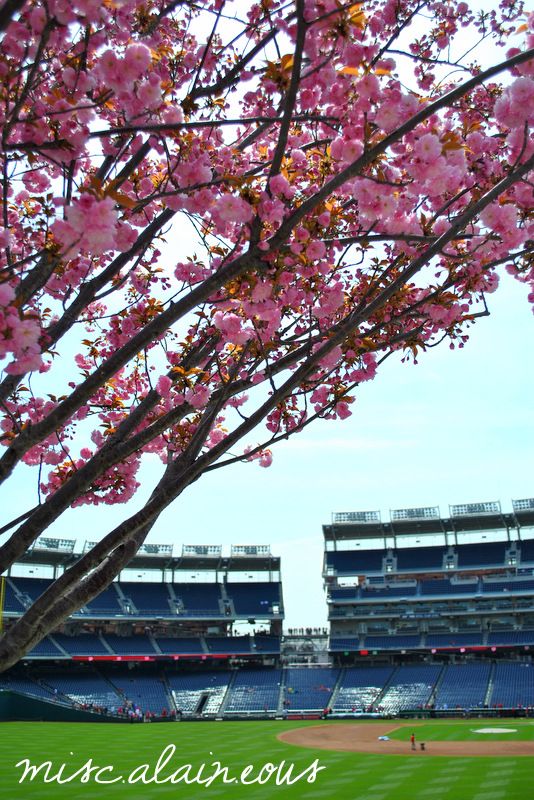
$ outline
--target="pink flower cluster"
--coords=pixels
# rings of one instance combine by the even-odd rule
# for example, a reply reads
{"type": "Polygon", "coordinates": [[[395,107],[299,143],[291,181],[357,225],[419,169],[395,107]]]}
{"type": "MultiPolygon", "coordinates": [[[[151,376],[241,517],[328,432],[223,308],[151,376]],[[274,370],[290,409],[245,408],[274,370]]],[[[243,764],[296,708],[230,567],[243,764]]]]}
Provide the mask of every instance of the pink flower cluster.
{"type": "Polygon", "coordinates": [[[31,316],[21,316],[19,311],[13,304],[15,297],[15,291],[9,283],[0,284],[0,358],[11,356],[15,359],[4,368],[7,373],[16,375],[39,369],[43,366],[40,343],[41,327],[37,317],[31,316]]]}
{"type": "Polygon", "coordinates": [[[235,313],[226,313],[222,311],[216,311],[213,317],[213,325],[220,331],[223,342],[234,344],[245,344],[254,334],[253,329],[249,326],[244,324],[244,320],[235,313]]]}

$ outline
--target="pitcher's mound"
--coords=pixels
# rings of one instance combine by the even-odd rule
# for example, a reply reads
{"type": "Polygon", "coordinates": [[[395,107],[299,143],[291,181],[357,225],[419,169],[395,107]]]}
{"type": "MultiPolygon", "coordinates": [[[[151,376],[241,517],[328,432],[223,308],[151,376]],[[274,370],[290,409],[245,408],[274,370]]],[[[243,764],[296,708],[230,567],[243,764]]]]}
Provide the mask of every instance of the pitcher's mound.
{"type": "Polygon", "coordinates": [[[427,756],[463,756],[467,757],[480,756],[511,756],[534,756],[534,742],[520,741],[449,742],[441,741],[425,741],[425,751],[420,751],[420,741],[417,736],[417,725],[391,722],[374,724],[348,723],[336,723],[292,729],[279,734],[278,738],[286,743],[308,748],[378,754],[401,755],[423,758],[427,756]],[[394,740],[379,741],[377,737],[388,735],[400,728],[406,729],[405,741],[394,740]],[[410,744],[410,735],[413,729],[416,735],[417,749],[413,751],[410,744]]]}

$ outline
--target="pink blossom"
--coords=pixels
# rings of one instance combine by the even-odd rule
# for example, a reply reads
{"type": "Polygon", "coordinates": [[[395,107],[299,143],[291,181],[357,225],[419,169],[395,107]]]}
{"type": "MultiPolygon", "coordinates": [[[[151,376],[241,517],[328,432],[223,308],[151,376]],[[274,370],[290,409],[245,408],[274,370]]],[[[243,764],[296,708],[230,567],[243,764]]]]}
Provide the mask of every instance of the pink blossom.
{"type": "Polygon", "coordinates": [[[321,259],[325,256],[326,252],[326,248],[324,243],[320,240],[314,240],[307,246],[306,250],[306,254],[307,258],[313,261],[321,259]]]}
{"type": "Polygon", "coordinates": [[[221,311],[217,311],[214,315],[213,320],[214,324],[220,331],[225,340],[234,344],[244,344],[253,334],[253,330],[249,328],[243,327],[243,320],[235,314],[231,313],[225,313],[221,311]]]}
{"type": "Polygon", "coordinates": [[[156,390],[162,397],[166,397],[169,395],[172,384],[172,380],[168,376],[162,375],[158,380],[156,386],[156,390]]]}
{"type": "Polygon", "coordinates": [[[517,210],[512,204],[506,204],[502,205],[498,203],[493,203],[485,208],[481,214],[481,221],[489,228],[500,234],[506,234],[512,229],[516,228],[518,219],[517,210]]]}
{"type": "Polygon", "coordinates": [[[419,159],[425,163],[430,163],[439,157],[442,152],[442,147],[441,143],[436,135],[429,133],[422,136],[418,139],[414,148],[414,153],[419,159]]]}
{"type": "Polygon", "coordinates": [[[13,301],[15,297],[15,291],[13,287],[8,283],[0,283],[0,306],[5,306],[13,301]]]}
{"type": "Polygon", "coordinates": [[[143,44],[136,43],[131,45],[126,48],[124,56],[124,67],[132,77],[137,78],[147,71],[152,61],[152,57],[149,49],[143,44]]]}
{"type": "Polygon", "coordinates": [[[343,420],[351,416],[352,413],[347,402],[338,402],[335,407],[336,412],[338,417],[343,420]]]}
{"type": "Polygon", "coordinates": [[[229,194],[224,194],[215,203],[211,210],[212,216],[220,221],[225,222],[245,223],[251,220],[253,214],[251,206],[244,200],[240,197],[229,194]]]}
{"type": "Polygon", "coordinates": [[[277,174],[270,179],[269,186],[270,190],[273,195],[280,195],[287,199],[291,199],[294,194],[294,189],[290,185],[287,179],[282,174],[277,174]]]}
{"type": "Polygon", "coordinates": [[[10,243],[10,232],[4,228],[0,226],[0,248],[5,248],[9,247],[10,243]]]}
{"type": "Polygon", "coordinates": [[[206,405],[211,395],[211,389],[205,384],[197,384],[194,388],[187,390],[185,394],[185,400],[194,408],[200,408],[206,405]]]}

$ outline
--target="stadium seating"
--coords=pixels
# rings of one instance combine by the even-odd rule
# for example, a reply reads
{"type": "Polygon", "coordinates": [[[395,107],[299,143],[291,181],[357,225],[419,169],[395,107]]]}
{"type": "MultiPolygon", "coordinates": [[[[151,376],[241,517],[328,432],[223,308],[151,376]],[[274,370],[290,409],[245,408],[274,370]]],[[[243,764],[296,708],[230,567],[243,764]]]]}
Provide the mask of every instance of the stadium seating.
{"type": "Polygon", "coordinates": [[[92,634],[82,634],[75,636],[69,636],[59,633],[54,635],[54,639],[61,647],[64,650],[72,656],[82,656],[109,655],[109,651],[105,646],[99,636],[92,634]]]}
{"type": "Polygon", "coordinates": [[[25,606],[18,598],[9,580],[6,580],[5,585],[4,608],[4,612],[9,613],[21,613],[25,610],[25,606]]]}
{"type": "Polygon", "coordinates": [[[92,669],[84,668],[84,671],[45,673],[43,679],[48,686],[71,699],[74,703],[93,705],[108,708],[111,712],[115,711],[124,704],[124,697],[102,676],[92,669]]]}
{"type": "Polygon", "coordinates": [[[5,675],[0,675],[0,689],[7,689],[47,700],[54,700],[55,696],[52,688],[43,684],[37,680],[5,675]]]}
{"type": "Polygon", "coordinates": [[[183,717],[193,716],[202,703],[202,713],[207,715],[218,713],[228,688],[232,675],[229,671],[208,671],[201,673],[168,674],[167,677],[176,708],[183,717]]]}
{"type": "Polygon", "coordinates": [[[483,634],[481,630],[474,632],[465,632],[435,633],[429,633],[426,638],[426,646],[432,648],[451,648],[471,646],[481,646],[483,643],[483,634]]]}
{"type": "Polygon", "coordinates": [[[361,712],[368,711],[379,696],[393,673],[393,667],[388,666],[378,667],[354,667],[346,669],[341,679],[337,695],[333,707],[333,712],[361,712]]]}
{"type": "Polygon", "coordinates": [[[359,591],[357,586],[352,587],[342,588],[332,588],[329,593],[331,601],[346,601],[355,600],[359,595],[359,591]]]}
{"type": "Polygon", "coordinates": [[[442,670],[442,665],[436,664],[429,664],[425,665],[408,665],[400,666],[394,674],[383,695],[374,705],[380,709],[388,713],[395,714],[402,710],[424,708],[430,701],[435,685],[442,670]]]}
{"type": "Polygon", "coordinates": [[[155,641],[162,654],[174,655],[187,654],[193,655],[196,654],[203,654],[206,652],[202,645],[202,639],[199,637],[157,637],[155,641]]]}
{"type": "Polygon", "coordinates": [[[458,567],[470,567],[482,565],[504,565],[505,550],[509,547],[507,542],[489,542],[487,543],[478,543],[457,545],[455,549],[458,555],[458,567]]]}
{"type": "Polygon", "coordinates": [[[488,704],[493,707],[498,706],[506,708],[512,708],[534,706],[534,665],[529,662],[498,662],[495,666],[492,683],[492,689],[488,704]]]}
{"type": "Polygon", "coordinates": [[[328,551],[326,554],[326,567],[333,569],[338,575],[364,575],[370,572],[380,572],[382,569],[383,558],[384,552],[377,550],[364,551],[328,551]]]}
{"type": "Polygon", "coordinates": [[[252,652],[250,636],[237,636],[235,637],[206,637],[205,640],[209,653],[240,654],[252,652]]]}
{"type": "Polygon", "coordinates": [[[378,649],[394,649],[417,648],[421,647],[421,638],[420,634],[412,635],[392,635],[378,636],[369,635],[365,637],[364,648],[369,650],[378,649]]]}
{"type": "Polygon", "coordinates": [[[168,589],[168,584],[160,583],[144,583],[120,582],[119,586],[125,597],[133,603],[135,609],[132,613],[137,613],[137,615],[163,617],[176,616],[176,612],[171,605],[171,599],[168,589]]]}
{"type": "Polygon", "coordinates": [[[517,543],[519,547],[521,556],[520,559],[522,564],[530,562],[534,562],[534,539],[527,540],[523,540],[517,543]]]}
{"type": "Polygon", "coordinates": [[[394,551],[397,561],[397,570],[442,569],[444,556],[446,552],[445,548],[434,546],[436,547],[398,548],[394,551]]]}
{"type": "Polygon", "coordinates": [[[405,585],[399,586],[395,584],[381,587],[378,586],[362,587],[360,596],[362,600],[371,601],[377,598],[394,598],[414,596],[416,592],[416,585],[415,583],[411,585],[405,585]]]}
{"type": "Polygon", "coordinates": [[[119,601],[119,597],[115,588],[115,584],[111,584],[110,586],[87,603],[86,608],[88,613],[93,616],[122,616],[126,615],[126,611],[122,607],[119,601]]]}
{"type": "Polygon", "coordinates": [[[33,603],[51,584],[52,579],[21,577],[12,578],[10,580],[16,588],[18,592],[29,597],[33,603]]]}
{"type": "Polygon", "coordinates": [[[490,662],[474,662],[462,664],[455,664],[447,666],[435,697],[434,704],[436,709],[445,709],[482,707],[484,705],[489,681],[491,666],[490,662]]]}
{"type": "Polygon", "coordinates": [[[534,592],[534,580],[506,580],[496,581],[486,580],[482,581],[483,593],[494,593],[505,592],[509,593],[520,592],[534,592]]]}
{"type": "Polygon", "coordinates": [[[356,637],[351,638],[345,637],[337,637],[335,638],[331,637],[329,649],[333,652],[340,652],[344,651],[351,652],[360,649],[360,639],[356,637]]]}
{"type": "Polygon", "coordinates": [[[235,611],[238,616],[256,617],[257,616],[270,616],[273,612],[273,606],[280,606],[281,602],[279,584],[262,582],[246,583],[231,582],[226,584],[226,590],[233,603],[235,611]]]}
{"type": "Polygon", "coordinates": [[[65,654],[61,652],[49,637],[46,637],[32,648],[28,655],[29,658],[65,658],[65,654]]]}
{"type": "Polygon", "coordinates": [[[284,671],[284,698],[288,711],[321,711],[328,707],[339,675],[339,670],[328,668],[308,668],[289,668],[284,671]]]}
{"type": "Polygon", "coordinates": [[[272,712],[278,710],[280,698],[280,686],[282,675],[281,670],[251,669],[236,672],[230,690],[228,700],[225,705],[225,713],[231,714],[244,713],[272,712]]]}
{"type": "Polygon", "coordinates": [[[156,652],[151,642],[147,636],[120,636],[116,634],[107,633],[104,638],[113,653],[117,655],[123,655],[130,656],[141,655],[155,656],[156,652]]]}
{"type": "Polygon", "coordinates": [[[488,635],[487,644],[493,646],[502,645],[506,645],[510,646],[515,645],[530,645],[534,644],[534,630],[517,630],[511,631],[502,630],[498,631],[491,631],[488,635]]]}
{"type": "Polygon", "coordinates": [[[420,591],[421,595],[464,594],[472,594],[476,592],[478,587],[478,580],[457,582],[451,582],[448,578],[422,580],[420,583],[420,591]]]}
{"type": "Polygon", "coordinates": [[[144,713],[148,711],[160,716],[163,711],[170,713],[174,708],[166,689],[163,677],[159,674],[150,676],[137,674],[131,671],[125,672],[114,672],[110,673],[108,679],[122,696],[126,697],[129,702],[135,704],[144,713]]]}
{"type": "Polygon", "coordinates": [[[252,646],[254,651],[259,654],[261,653],[268,654],[280,654],[281,642],[280,637],[265,635],[255,635],[252,646]]]}
{"type": "Polygon", "coordinates": [[[185,616],[202,617],[216,617],[222,615],[221,606],[222,598],[220,585],[213,583],[202,583],[198,584],[190,583],[172,583],[172,589],[178,603],[181,608],[180,614],[185,616]]]}

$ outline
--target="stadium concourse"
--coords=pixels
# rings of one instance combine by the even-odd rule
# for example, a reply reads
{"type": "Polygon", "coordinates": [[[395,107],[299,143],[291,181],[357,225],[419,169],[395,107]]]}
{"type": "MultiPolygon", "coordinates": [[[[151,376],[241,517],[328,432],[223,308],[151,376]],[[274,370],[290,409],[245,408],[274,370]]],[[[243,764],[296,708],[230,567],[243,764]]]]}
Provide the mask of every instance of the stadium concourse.
{"type": "MultiPolygon", "coordinates": [[[[446,517],[433,507],[391,511],[386,523],[378,512],[337,513],[323,530],[325,544],[323,574],[327,594],[329,628],[283,629],[284,611],[280,561],[266,545],[233,546],[226,556],[221,546],[185,545],[176,557],[171,545],[144,545],[118,580],[37,645],[18,665],[0,676],[0,692],[24,699],[25,714],[32,697],[42,719],[43,707],[89,709],[110,718],[199,719],[353,717],[389,717],[534,715],[534,499],[513,501],[511,512],[503,512],[498,502],[451,506],[446,517]]],[[[3,578],[3,626],[12,624],[61,571],[80,558],[73,541],[42,538],[3,578]]]]}

